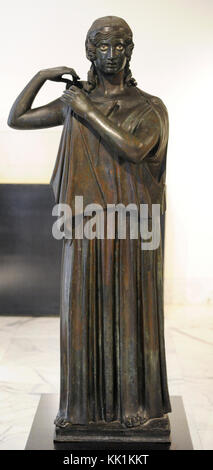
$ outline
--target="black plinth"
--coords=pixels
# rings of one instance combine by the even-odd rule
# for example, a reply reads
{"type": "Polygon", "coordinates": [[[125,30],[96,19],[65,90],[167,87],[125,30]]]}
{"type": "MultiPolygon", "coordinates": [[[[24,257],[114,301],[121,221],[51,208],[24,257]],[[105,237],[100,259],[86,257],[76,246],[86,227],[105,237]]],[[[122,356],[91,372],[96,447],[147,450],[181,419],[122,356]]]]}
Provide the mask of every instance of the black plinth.
{"type": "Polygon", "coordinates": [[[54,422],[55,417],[58,407],[58,396],[51,394],[43,394],[41,397],[25,449],[28,450],[52,450],[56,449],[67,450],[97,450],[101,449],[106,450],[122,450],[126,451],[135,449],[146,450],[170,449],[171,450],[192,450],[193,448],[188,427],[182,399],[181,397],[171,397],[172,413],[169,414],[171,430],[171,445],[170,447],[166,444],[158,442],[150,444],[147,442],[132,442],[128,441],[119,443],[106,441],[104,442],[92,441],[88,439],[81,442],[53,442],[55,429],[54,422]]]}

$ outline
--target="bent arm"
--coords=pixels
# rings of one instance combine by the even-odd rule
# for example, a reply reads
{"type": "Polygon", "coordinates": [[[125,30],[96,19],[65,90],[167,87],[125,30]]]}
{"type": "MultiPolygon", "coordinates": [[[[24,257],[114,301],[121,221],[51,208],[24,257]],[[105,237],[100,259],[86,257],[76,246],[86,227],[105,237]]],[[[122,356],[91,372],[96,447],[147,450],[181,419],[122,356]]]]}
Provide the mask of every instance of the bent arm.
{"type": "Polygon", "coordinates": [[[116,149],[119,155],[122,158],[136,164],[141,162],[156,145],[159,139],[159,131],[158,127],[150,128],[147,133],[147,128],[143,135],[139,138],[129,132],[126,131],[112,122],[109,118],[105,117],[97,108],[93,107],[89,112],[86,119],[98,133],[105,142],[112,148],[116,149]]]}
{"type": "Polygon", "coordinates": [[[11,109],[8,120],[8,125],[15,129],[38,129],[52,127],[62,125],[64,121],[66,109],[66,106],[59,98],[46,105],[33,109],[31,107],[38,92],[47,79],[43,71],[37,73],[27,85],[17,98],[11,109]]]}

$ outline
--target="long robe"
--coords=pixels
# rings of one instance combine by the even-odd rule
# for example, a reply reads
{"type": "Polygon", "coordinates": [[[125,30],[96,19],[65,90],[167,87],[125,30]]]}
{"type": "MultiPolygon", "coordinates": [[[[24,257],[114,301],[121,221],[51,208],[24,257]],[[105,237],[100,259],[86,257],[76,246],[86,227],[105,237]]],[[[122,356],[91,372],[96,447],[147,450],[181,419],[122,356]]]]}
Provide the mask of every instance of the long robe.
{"type": "MultiPolygon", "coordinates": [[[[125,240],[117,238],[117,226],[115,240],[105,239],[73,239],[64,241],[62,263],[61,292],[61,375],[60,406],[56,421],[57,426],[68,424],[87,424],[100,421],[110,423],[115,421],[127,426],[137,426],[152,418],[162,417],[166,412],[171,411],[167,383],[164,338],[163,309],[163,271],[162,244],[155,250],[141,250],[141,239],[130,239],[127,226],[127,236],[125,240]]],[[[160,203],[161,213],[165,212],[165,182],[166,156],[168,137],[168,120],[166,108],[160,99],[149,95],[134,87],[133,100],[125,100],[125,96],[115,99],[91,97],[98,109],[118,125],[137,136],[142,142],[150,137],[154,131],[158,130],[158,142],[139,165],[124,160],[108,147],[86,121],[80,118],[68,108],[52,180],[56,201],[69,204],[74,217],[78,217],[74,203],[75,195],[83,196],[84,207],[90,203],[100,204],[104,209],[109,204],[148,204],[150,219],[152,204],[160,203]]]]}

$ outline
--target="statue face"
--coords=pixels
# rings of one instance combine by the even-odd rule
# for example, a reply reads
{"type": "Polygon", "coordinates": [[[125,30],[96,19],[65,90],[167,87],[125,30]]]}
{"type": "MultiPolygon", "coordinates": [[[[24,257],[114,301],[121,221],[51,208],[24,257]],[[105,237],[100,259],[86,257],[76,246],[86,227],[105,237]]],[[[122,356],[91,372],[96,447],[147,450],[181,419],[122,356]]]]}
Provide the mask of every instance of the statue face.
{"type": "Polygon", "coordinates": [[[123,70],[126,64],[126,58],[124,40],[121,38],[112,35],[111,37],[105,38],[100,39],[100,40],[96,46],[96,56],[95,65],[97,69],[101,72],[105,74],[116,74],[122,70],[123,70]]]}

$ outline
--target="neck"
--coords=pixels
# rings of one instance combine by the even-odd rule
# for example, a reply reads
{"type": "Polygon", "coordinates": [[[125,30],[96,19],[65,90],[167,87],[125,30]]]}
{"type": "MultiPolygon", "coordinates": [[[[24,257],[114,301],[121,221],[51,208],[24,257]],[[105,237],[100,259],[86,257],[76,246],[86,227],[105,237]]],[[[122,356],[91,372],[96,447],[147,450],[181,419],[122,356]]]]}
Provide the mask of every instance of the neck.
{"type": "Polygon", "coordinates": [[[101,73],[97,70],[99,84],[98,85],[99,90],[106,96],[122,93],[124,89],[124,70],[122,70],[115,75],[113,74],[105,74],[101,73]]]}

